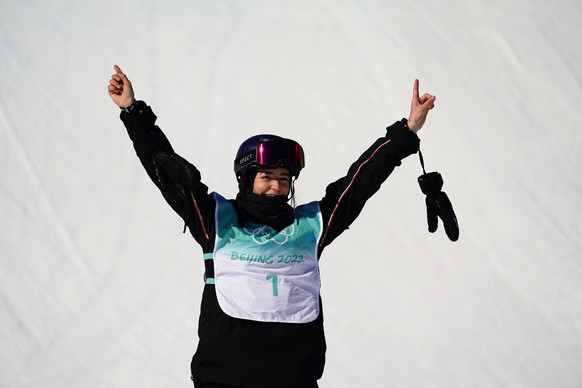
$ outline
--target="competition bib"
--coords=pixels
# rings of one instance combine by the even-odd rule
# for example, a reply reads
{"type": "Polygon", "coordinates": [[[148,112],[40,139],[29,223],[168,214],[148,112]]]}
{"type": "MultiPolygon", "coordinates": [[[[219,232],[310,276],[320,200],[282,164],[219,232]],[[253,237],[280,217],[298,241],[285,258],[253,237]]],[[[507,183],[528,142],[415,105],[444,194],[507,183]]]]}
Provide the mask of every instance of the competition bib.
{"type": "Polygon", "coordinates": [[[319,315],[319,299],[320,279],[317,256],[317,246],[322,232],[322,221],[318,203],[314,202],[296,208],[294,223],[279,232],[268,226],[249,223],[239,224],[237,215],[232,205],[217,193],[213,193],[216,203],[216,238],[213,256],[216,293],[219,305],[225,313],[232,317],[264,322],[306,323],[315,320],[319,315]]]}

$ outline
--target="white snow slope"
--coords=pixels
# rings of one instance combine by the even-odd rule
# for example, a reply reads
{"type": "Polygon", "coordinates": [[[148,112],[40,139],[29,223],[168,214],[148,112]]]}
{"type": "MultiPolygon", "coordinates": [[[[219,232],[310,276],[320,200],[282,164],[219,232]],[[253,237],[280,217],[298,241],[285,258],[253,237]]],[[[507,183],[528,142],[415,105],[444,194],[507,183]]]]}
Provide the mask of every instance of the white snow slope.
{"type": "Polygon", "coordinates": [[[298,140],[306,151],[308,165],[297,183],[298,204],[321,198],[326,185],[344,174],[351,163],[395,121],[408,116],[413,80],[419,78],[421,91],[437,95],[436,105],[420,135],[428,171],[440,171],[460,221],[461,239],[453,244],[440,228],[434,235],[427,232],[424,199],[415,179],[422,173],[417,155],[406,159],[370,201],[356,222],[324,252],[321,263],[329,359],[320,387],[582,388],[582,206],[580,102],[582,98],[582,1],[503,0],[389,1],[371,0],[223,1],[4,0],[0,2],[0,219],[0,388],[191,387],[188,364],[195,349],[203,270],[201,251],[141,168],[106,88],[116,62],[132,79],[138,97],[151,104],[176,151],[199,167],[207,186],[229,197],[237,190],[231,163],[240,141],[257,132],[275,132],[298,140]]]}

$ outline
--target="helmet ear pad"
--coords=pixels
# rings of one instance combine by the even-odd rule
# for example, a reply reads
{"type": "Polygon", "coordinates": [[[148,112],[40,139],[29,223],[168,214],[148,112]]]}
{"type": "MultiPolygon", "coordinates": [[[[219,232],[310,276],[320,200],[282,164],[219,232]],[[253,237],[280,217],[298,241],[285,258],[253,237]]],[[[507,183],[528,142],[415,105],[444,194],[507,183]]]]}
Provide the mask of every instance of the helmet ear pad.
{"type": "Polygon", "coordinates": [[[255,168],[249,168],[241,177],[241,183],[243,187],[248,189],[253,192],[253,187],[255,183],[255,177],[256,177],[259,170],[255,168]]]}
{"type": "Polygon", "coordinates": [[[241,174],[237,176],[239,187],[239,192],[243,194],[246,189],[253,191],[254,182],[257,172],[258,174],[258,170],[255,166],[255,168],[249,168],[241,174]]]}

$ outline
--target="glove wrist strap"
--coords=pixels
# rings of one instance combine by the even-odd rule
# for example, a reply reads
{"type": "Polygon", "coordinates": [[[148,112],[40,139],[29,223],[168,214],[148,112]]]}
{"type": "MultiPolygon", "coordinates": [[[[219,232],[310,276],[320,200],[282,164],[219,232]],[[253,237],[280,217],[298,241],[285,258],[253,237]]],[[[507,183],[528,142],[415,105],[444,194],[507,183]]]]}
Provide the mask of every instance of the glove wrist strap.
{"type": "Polygon", "coordinates": [[[423,174],[426,174],[424,162],[424,159],[421,151],[419,147],[419,153],[418,151],[419,155],[420,162],[423,172],[423,174]]]}

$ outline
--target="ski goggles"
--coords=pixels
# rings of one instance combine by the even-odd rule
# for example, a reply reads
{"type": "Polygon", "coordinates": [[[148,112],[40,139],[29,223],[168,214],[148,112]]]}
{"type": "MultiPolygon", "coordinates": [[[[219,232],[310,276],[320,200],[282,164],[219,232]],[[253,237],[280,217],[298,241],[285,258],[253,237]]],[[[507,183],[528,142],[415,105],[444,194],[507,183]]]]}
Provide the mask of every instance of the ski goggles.
{"type": "Polygon", "coordinates": [[[303,148],[295,141],[288,139],[281,138],[279,139],[271,139],[267,141],[259,143],[254,149],[235,160],[235,171],[238,172],[247,166],[254,165],[269,168],[274,168],[283,167],[289,169],[292,174],[298,175],[300,171],[305,165],[303,148]]]}

